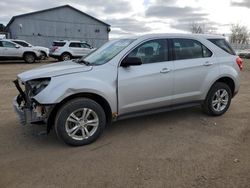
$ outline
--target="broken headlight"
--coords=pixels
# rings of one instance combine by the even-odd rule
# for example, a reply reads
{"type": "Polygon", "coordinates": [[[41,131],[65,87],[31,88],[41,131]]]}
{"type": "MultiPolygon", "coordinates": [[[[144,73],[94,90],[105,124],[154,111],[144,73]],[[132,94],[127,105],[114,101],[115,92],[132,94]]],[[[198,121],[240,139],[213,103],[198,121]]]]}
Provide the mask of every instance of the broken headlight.
{"type": "Polygon", "coordinates": [[[39,78],[41,79],[37,79],[31,80],[27,82],[27,87],[26,85],[27,92],[29,97],[32,97],[36,95],[41,92],[41,91],[47,87],[51,79],[52,78],[39,78]]]}

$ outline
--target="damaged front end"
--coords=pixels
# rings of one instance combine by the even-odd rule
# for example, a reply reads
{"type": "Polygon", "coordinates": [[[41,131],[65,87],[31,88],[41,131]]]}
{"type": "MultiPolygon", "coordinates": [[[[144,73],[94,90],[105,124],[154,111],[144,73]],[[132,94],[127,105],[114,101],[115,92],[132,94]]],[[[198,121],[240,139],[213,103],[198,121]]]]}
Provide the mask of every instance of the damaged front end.
{"type": "Polygon", "coordinates": [[[44,78],[40,79],[37,79],[29,81],[21,84],[25,87],[24,88],[23,90],[18,80],[14,80],[13,82],[20,94],[16,96],[13,101],[13,105],[16,112],[19,118],[20,122],[21,125],[38,124],[44,123],[46,124],[50,113],[53,107],[53,105],[43,105],[38,103],[34,98],[37,94],[41,92],[49,83],[50,82],[50,78],[44,78]]]}

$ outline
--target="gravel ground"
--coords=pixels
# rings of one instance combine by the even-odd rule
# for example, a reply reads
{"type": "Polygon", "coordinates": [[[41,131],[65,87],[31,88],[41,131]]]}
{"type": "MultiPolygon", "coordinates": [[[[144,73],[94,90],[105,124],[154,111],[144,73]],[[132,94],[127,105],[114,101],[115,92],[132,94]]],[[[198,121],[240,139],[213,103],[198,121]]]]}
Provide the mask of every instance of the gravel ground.
{"type": "Polygon", "coordinates": [[[57,140],[54,130],[47,136],[41,133],[45,127],[37,125],[22,127],[19,124],[12,108],[12,99],[17,93],[11,81],[15,79],[17,73],[48,63],[46,62],[33,64],[31,65],[20,62],[9,63],[5,62],[0,63],[0,181],[0,188],[11,187],[39,187],[43,188],[50,187],[157,187],[181,187],[242,188],[250,187],[250,61],[246,61],[242,77],[241,88],[239,93],[233,100],[229,111],[221,117],[211,117],[202,113],[198,107],[120,121],[107,128],[102,137],[92,144],[84,147],[69,147],[57,140]]]}

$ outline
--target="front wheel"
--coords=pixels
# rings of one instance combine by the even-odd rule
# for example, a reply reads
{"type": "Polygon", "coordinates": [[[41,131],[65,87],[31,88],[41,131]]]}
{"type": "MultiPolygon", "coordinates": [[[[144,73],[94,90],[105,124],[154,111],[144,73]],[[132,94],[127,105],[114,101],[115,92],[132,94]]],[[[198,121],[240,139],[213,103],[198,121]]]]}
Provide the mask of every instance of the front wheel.
{"type": "Polygon", "coordinates": [[[24,61],[27,63],[34,63],[36,59],[36,58],[35,54],[31,53],[27,53],[25,54],[24,55],[24,61]]]}
{"type": "Polygon", "coordinates": [[[232,94],[231,90],[227,84],[219,82],[216,82],[211,88],[202,106],[204,111],[208,114],[211,115],[215,116],[219,116],[225,113],[228,109],[231,103],[232,94]]]}
{"type": "Polygon", "coordinates": [[[75,146],[79,146],[89,144],[95,141],[102,133],[105,127],[106,123],[106,119],[104,111],[102,107],[98,103],[93,100],[86,98],[80,98],[69,101],[65,104],[59,111],[56,117],[55,128],[57,135],[64,143],[75,146]]]}
{"type": "Polygon", "coordinates": [[[41,57],[40,55],[41,60],[45,60],[47,57],[46,53],[45,52],[41,52],[41,57]]]}

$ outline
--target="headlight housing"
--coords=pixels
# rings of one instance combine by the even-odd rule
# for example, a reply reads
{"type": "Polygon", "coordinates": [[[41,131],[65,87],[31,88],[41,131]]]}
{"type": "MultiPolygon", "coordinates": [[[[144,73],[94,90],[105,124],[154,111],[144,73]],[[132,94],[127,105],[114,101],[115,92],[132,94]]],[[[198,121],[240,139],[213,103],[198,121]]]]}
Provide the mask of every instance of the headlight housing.
{"type": "Polygon", "coordinates": [[[36,79],[28,81],[26,85],[26,88],[28,96],[31,97],[36,96],[38,94],[49,85],[51,78],[38,78],[40,79],[36,79]]]}

